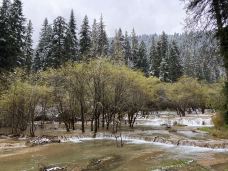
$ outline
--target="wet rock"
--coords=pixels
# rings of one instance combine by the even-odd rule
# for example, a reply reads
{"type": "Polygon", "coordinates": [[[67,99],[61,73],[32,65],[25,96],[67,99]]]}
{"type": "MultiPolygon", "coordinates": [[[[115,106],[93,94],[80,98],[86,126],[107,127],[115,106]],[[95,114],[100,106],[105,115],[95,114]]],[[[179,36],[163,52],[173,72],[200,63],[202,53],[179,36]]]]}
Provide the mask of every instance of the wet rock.
{"type": "Polygon", "coordinates": [[[119,164],[121,160],[120,156],[107,156],[102,158],[96,159],[92,159],[87,166],[87,168],[86,169],[82,169],[82,171],[92,171],[96,170],[100,171],[105,170],[112,170],[110,169],[117,167],[115,166],[119,164]]]}
{"type": "Polygon", "coordinates": [[[67,169],[62,167],[56,166],[43,166],[39,168],[39,171],[67,171],[67,169]]]}
{"type": "Polygon", "coordinates": [[[20,134],[11,134],[7,136],[10,138],[16,138],[20,137],[20,134]]]}
{"type": "Polygon", "coordinates": [[[43,136],[41,137],[37,137],[29,140],[27,143],[33,145],[40,145],[52,143],[60,143],[61,142],[59,138],[57,137],[52,137],[48,136],[50,137],[43,136]]]}
{"type": "Polygon", "coordinates": [[[45,144],[50,143],[50,140],[46,138],[42,138],[38,137],[38,138],[33,139],[28,142],[31,143],[33,145],[41,145],[45,144]]]}

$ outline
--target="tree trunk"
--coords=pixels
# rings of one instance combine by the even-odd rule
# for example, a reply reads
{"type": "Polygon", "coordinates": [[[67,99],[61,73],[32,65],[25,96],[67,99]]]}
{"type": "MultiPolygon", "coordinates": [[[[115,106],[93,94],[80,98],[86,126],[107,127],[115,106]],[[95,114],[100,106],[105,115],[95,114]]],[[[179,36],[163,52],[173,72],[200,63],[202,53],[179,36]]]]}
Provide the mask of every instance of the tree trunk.
{"type": "Polygon", "coordinates": [[[65,127],[67,132],[70,132],[69,124],[65,121],[64,120],[65,127]]]}
{"type": "Polygon", "coordinates": [[[73,117],[71,120],[71,125],[73,130],[75,130],[75,119],[73,117]]]}
{"type": "Polygon", "coordinates": [[[94,119],[92,117],[91,122],[91,131],[95,130],[94,129],[94,123],[93,125],[94,119]]]}
{"type": "Polygon", "coordinates": [[[98,127],[98,122],[97,124],[98,121],[96,117],[95,119],[95,123],[94,126],[95,124],[94,133],[97,133],[98,127]]]}
{"type": "Polygon", "coordinates": [[[115,118],[115,113],[113,116],[113,127],[112,130],[114,134],[115,132],[115,123],[116,125],[115,118]]]}
{"type": "Polygon", "coordinates": [[[85,131],[84,120],[84,106],[82,101],[80,102],[81,112],[81,125],[82,133],[86,132],[85,131]]]}
{"type": "Polygon", "coordinates": [[[102,128],[106,127],[105,126],[105,118],[104,109],[102,112],[102,128]]]}
{"type": "Polygon", "coordinates": [[[32,116],[31,121],[30,134],[31,137],[35,137],[34,126],[34,120],[32,116]]]}

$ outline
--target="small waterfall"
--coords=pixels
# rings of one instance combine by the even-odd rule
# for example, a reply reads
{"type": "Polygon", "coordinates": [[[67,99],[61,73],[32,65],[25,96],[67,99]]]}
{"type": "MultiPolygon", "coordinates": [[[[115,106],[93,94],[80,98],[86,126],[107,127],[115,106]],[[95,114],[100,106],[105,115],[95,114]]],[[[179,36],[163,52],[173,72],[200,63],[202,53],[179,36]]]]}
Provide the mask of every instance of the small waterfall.
{"type": "Polygon", "coordinates": [[[212,119],[209,117],[205,118],[201,117],[176,117],[172,118],[162,117],[154,117],[156,118],[148,119],[139,119],[137,120],[137,124],[142,125],[147,125],[156,126],[167,125],[171,126],[176,125],[181,125],[197,127],[207,126],[213,126],[212,119]]]}
{"type": "MultiPolygon", "coordinates": [[[[179,147],[184,148],[182,147],[189,148],[194,148],[196,147],[199,151],[200,149],[205,150],[210,150],[225,151],[223,152],[228,151],[228,141],[224,142],[208,141],[190,140],[186,139],[169,139],[162,137],[158,136],[152,137],[144,137],[135,135],[127,134],[122,134],[122,140],[123,140],[125,144],[149,144],[158,145],[162,147],[174,148],[179,147]]],[[[92,136],[78,136],[66,137],[61,140],[61,142],[65,142],[82,143],[83,141],[102,140],[108,140],[115,141],[117,137],[119,141],[121,139],[120,138],[118,134],[100,133],[98,133],[94,139],[92,136]]]]}

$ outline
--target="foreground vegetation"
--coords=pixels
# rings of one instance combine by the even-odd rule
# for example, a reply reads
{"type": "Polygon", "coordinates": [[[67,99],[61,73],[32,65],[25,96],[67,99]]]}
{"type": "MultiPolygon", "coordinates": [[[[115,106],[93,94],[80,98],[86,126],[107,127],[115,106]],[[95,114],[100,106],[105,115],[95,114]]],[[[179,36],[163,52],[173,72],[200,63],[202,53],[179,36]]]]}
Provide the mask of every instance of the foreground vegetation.
{"type": "MultiPolygon", "coordinates": [[[[13,73],[8,74],[5,78],[1,93],[0,104],[1,127],[10,127],[13,134],[20,134],[29,128],[31,137],[35,135],[35,121],[41,121],[41,127],[45,120],[53,120],[63,122],[67,131],[74,130],[76,121],[81,121],[81,131],[85,131],[85,124],[90,120],[91,126],[91,130],[95,133],[100,129],[110,129],[116,133],[124,120],[130,127],[133,127],[136,119],[140,112],[144,115],[148,114],[153,111],[164,109],[176,110],[180,116],[185,116],[186,113],[196,112],[200,109],[204,113],[205,108],[215,108],[221,106],[225,98],[220,92],[223,87],[223,83],[208,84],[204,82],[197,81],[196,79],[183,76],[178,82],[172,83],[165,83],[154,77],[145,77],[143,73],[139,71],[134,71],[120,64],[114,64],[110,61],[100,59],[88,62],[76,63],[68,63],[57,69],[50,69],[39,73],[29,74],[22,70],[18,69],[13,73]]],[[[220,125],[224,123],[218,122],[220,125]]]]}
{"type": "Polygon", "coordinates": [[[218,138],[227,139],[228,139],[228,126],[226,125],[218,128],[214,127],[205,127],[199,128],[199,130],[207,132],[214,137],[218,138]]]}

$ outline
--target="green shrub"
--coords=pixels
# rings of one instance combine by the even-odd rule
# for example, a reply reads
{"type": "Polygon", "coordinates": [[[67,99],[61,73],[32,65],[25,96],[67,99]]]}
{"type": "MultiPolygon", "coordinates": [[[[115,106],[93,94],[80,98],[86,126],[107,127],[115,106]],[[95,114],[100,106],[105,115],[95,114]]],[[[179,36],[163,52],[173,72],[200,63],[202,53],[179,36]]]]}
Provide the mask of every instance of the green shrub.
{"type": "Polygon", "coordinates": [[[217,114],[213,116],[212,119],[214,125],[216,129],[220,128],[220,127],[224,126],[224,117],[222,113],[215,113],[217,114]]]}

